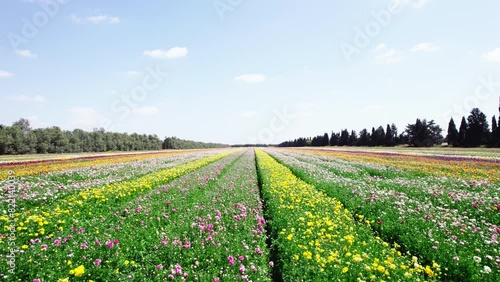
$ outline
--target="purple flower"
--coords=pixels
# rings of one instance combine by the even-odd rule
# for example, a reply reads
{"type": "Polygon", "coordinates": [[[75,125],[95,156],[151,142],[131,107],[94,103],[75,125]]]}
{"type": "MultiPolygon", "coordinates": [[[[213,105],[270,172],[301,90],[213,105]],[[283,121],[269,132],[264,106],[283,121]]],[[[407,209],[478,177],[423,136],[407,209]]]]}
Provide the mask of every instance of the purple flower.
{"type": "Polygon", "coordinates": [[[235,258],[232,256],[228,256],[228,261],[230,265],[234,265],[235,261],[235,258]]]}
{"type": "Polygon", "coordinates": [[[95,266],[99,266],[101,264],[102,260],[100,259],[96,259],[94,263],[95,266]]]}

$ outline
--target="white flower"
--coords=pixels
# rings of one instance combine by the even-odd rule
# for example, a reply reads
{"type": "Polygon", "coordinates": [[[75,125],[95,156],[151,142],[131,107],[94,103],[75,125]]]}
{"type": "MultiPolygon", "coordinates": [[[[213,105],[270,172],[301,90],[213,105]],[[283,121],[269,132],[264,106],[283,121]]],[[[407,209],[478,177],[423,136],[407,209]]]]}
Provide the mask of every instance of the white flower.
{"type": "Polygon", "coordinates": [[[474,256],[473,259],[476,263],[480,263],[481,262],[481,258],[477,256],[474,256]]]}
{"type": "Polygon", "coordinates": [[[487,274],[491,272],[491,268],[487,266],[484,266],[484,273],[488,273],[487,274]]]}

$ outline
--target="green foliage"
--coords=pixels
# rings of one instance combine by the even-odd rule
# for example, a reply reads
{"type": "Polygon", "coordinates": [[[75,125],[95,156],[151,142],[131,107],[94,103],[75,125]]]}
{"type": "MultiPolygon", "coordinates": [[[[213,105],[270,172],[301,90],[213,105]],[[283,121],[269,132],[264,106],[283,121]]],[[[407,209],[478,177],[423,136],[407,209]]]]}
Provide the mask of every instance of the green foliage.
{"type": "Polygon", "coordinates": [[[230,146],[225,144],[211,143],[207,143],[180,139],[176,137],[168,137],[163,141],[162,148],[163,149],[194,149],[215,148],[223,148],[228,147],[230,146]]]}

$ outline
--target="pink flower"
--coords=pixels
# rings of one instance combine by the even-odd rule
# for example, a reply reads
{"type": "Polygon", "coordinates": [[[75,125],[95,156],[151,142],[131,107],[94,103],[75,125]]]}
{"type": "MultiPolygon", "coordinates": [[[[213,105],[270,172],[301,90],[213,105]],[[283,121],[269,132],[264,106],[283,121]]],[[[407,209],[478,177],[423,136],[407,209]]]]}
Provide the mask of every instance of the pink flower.
{"type": "Polygon", "coordinates": [[[108,240],[107,242],[106,240],[106,244],[108,248],[113,248],[114,245],[113,242],[112,242],[108,240]]]}
{"type": "Polygon", "coordinates": [[[221,278],[217,277],[215,278],[214,278],[213,282],[218,282],[221,280],[219,279],[221,278]]]}
{"type": "Polygon", "coordinates": [[[452,258],[456,261],[459,261],[459,257],[457,256],[456,256],[452,258]]]}
{"type": "Polygon", "coordinates": [[[95,266],[99,266],[101,264],[102,260],[100,259],[96,259],[94,263],[95,266]]]}
{"type": "Polygon", "coordinates": [[[163,269],[163,265],[161,264],[160,264],[155,267],[159,270],[163,269]]]}
{"type": "Polygon", "coordinates": [[[379,223],[377,224],[382,225],[383,223],[383,221],[381,220],[377,222],[379,223]]]}
{"type": "Polygon", "coordinates": [[[246,269],[244,265],[243,264],[239,266],[241,267],[239,269],[242,274],[244,274],[246,271],[246,269]]]}
{"type": "Polygon", "coordinates": [[[235,258],[232,256],[228,256],[228,261],[230,265],[234,265],[235,261],[235,258]]]}
{"type": "Polygon", "coordinates": [[[86,249],[89,247],[84,243],[82,244],[81,245],[81,249],[86,249]]]}
{"type": "Polygon", "coordinates": [[[48,247],[48,245],[44,244],[40,247],[44,250],[46,250],[48,247]]]}
{"type": "Polygon", "coordinates": [[[239,256],[239,260],[240,262],[244,260],[244,256],[239,256]]]}
{"type": "Polygon", "coordinates": [[[115,239],[114,242],[115,245],[118,245],[119,244],[119,240],[117,239],[115,239]]]}
{"type": "Polygon", "coordinates": [[[96,240],[95,243],[96,245],[100,245],[101,244],[99,240],[96,240]]]}
{"type": "Polygon", "coordinates": [[[41,279],[33,279],[33,281],[31,282],[41,282],[41,279]]]}
{"type": "Polygon", "coordinates": [[[181,273],[182,275],[182,268],[181,266],[177,264],[175,267],[175,273],[180,275],[181,273]]]}
{"type": "Polygon", "coordinates": [[[273,261],[270,261],[269,263],[270,267],[274,267],[274,265],[273,261]]]}
{"type": "Polygon", "coordinates": [[[175,278],[174,275],[170,274],[167,276],[172,280],[176,279],[175,278]]]}
{"type": "Polygon", "coordinates": [[[56,239],[53,244],[55,245],[53,246],[60,246],[60,241],[61,243],[60,239],[56,239]]]}

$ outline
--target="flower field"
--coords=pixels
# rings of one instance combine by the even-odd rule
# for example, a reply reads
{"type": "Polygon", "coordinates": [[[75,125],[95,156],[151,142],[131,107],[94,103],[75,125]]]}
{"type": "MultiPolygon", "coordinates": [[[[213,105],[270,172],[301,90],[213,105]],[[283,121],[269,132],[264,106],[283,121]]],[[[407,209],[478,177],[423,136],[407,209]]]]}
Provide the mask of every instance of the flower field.
{"type": "MultiPolygon", "coordinates": [[[[269,150],[270,154],[289,168],[299,177],[327,195],[341,201],[354,215],[360,224],[364,223],[385,241],[398,243],[409,255],[416,256],[426,263],[435,262],[441,266],[443,279],[455,281],[497,281],[497,277],[500,273],[500,250],[498,240],[500,229],[500,185],[486,179],[478,180],[476,175],[469,178],[449,178],[450,170],[440,170],[447,164],[437,165],[432,174],[440,177],[422,175],[419,171],[414,174],[414,169],[405,170],[412,165],[411,160],[400,168],[389,168],[378,162],[368,162],[362,158],[354,160],[357,155],[346,160],[345,153],[341,158],[334,157],[329,153],[321,154],[317,152],[281,150],[269,150]]],[[[472,174],[468,167],[458,169],[457,175],[472,174]]],[[[490,171],[489,179],[498,179],[499,172],[490,171]]],[[[422,160],[416,159],[416,166],[423,165],[422,160]]],[[[473,164],[471,170],[477,169],[477,164],[473,164]]],[[[394,162],[389,157],[386,163],[394,162]]],[[[489,162],[483,166],[489,167],[489,162]]]]}
{"type": "Polygon", "coordinates": [[[77,160],[53,160],[45,162],[12,163],[1,168],[3,196],[0,237],[0,281],[308,281],[495,281],[500,274],[500,254],[498,240],[500,229],[500,193],[495,162],[432,159],[428,161],[405,159],[405,165],[398,165],[400,161],[378,156],[306,150],[259,149],[235,150],[219,149],[100,157],[77,160]],[[15,178],[7,180],[10,170],[15,178]],[[452,162],[462,162],[460,169],[452,162]],[[430,171],[418,171],[425,166],[430,171]]]}

